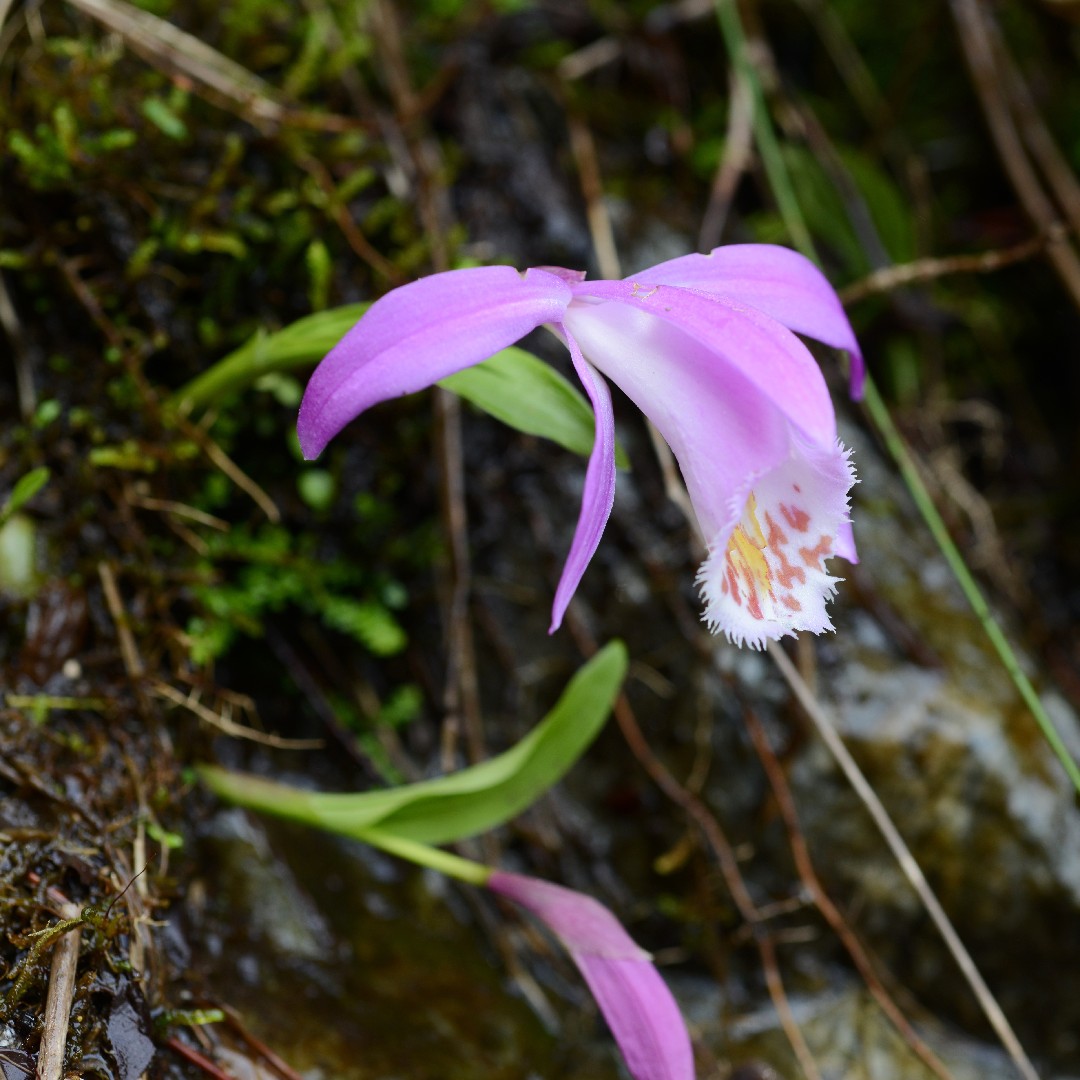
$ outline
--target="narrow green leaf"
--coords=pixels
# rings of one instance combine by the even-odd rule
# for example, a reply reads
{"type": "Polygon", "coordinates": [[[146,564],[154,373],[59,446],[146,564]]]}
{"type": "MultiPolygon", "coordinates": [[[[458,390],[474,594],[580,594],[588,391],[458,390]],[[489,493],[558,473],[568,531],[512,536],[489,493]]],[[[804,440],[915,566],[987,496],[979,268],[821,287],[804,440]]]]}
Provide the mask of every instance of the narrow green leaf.
{"type": "Polygon", "coordinates": [[[363,840],[368,829],[426,844],[454,842],[485,832],[518,815],[560,779],[588,748],[606,721],[627,670],[626,648],[618,641],[609,643],[574,676],[553,709],[537,727],[511,749],[490,760],[437,779],[373,792],[355,793],[323,793],[304,791],[257,777],[203,765],[199,771],[204,781],[222,798],[270,814],[363,840]]]}
{"type": "Polygon", "coordinates": [[[219,361],[201,375],[176,391],[170,403],[180,411],[187,412],[205,409],[223,396],[244,389],[266,374],[291,371],[312,365],[322,358],[360,318],[370,305],[361,303],[334,308],[305,317],[276,332],[256,334],[245,344],[219,361]]]}
{"type": "MultiPolygon", "coordinates": [[[[438,383],[516,430],[549,439],[579,455],[589,456],[594,440],[594,419],[591,407],[577,389],[550,366],[524,350],[510,347],[478,365],[443,379],[438,383]]],[[[309,315],[272,334],[258,334],[173,394],[171,405],[184,414],[205,409],[225,395],[245,389],[264,375],[308,368],[323,358],[368,309],[369,304],[353,304],[309,315]]],[[[629,469],[629,462],[621,447],[616,448],[617,467],[629,469]]]]}
{"type": "Polygon", "coordinates": [[[42,466],[32,470],[21,477],[16,481],[10,494],[0,509],[0,524],[6,521],[27,503],[43,488],[50,478],[50,470],[46,467],[42,466]]]}

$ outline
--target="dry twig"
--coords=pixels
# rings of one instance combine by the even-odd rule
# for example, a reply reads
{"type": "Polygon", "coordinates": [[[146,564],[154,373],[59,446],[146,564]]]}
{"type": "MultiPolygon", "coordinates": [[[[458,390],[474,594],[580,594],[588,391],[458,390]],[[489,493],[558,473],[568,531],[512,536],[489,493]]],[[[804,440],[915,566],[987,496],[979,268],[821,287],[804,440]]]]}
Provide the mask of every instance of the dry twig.
{"type": "Polygon", "coordinates": [[[775,642],[769,642],[768,649],[771,657],[851,786],[868,811],[903,873],[910,883],[971,988],[989,1022],[1025,1080],[1038,1080],[1038,1075],[994,997],[888,813],[841,739],[828,715],[806,685],[783,649],[775,642]]]}
{"type": "MultiPolygon", "coordinates": [[[[468,521],[465,501],[463,447],[461,437],[460,400],[454,395],[437,387],[434,398],[443,520],[450,547],[449,580],[444,610],[448,651],[448,667],[444,704],[447,715],[446,734],[453,740],[458,717],[463,724],[470,758],[476,762],[485,756],[473,631],[469,615],[472,574],[468,548],[468,521]]],[[[386,75],[398,115],[404,122],[404,141],[411,159],[409,163],[418,180],[418,207],[426,235],[432,246],[432,262],[437,272],[449,269],[450,261],[445,239],[448,210],[437,180],[442,171],[438,146],[420,130],[421,116],[406,64],[397,11],[389,0],[380,0],[370,8],[386,75]]]]}
{"type": "Polygon", "coordinates": [[[225,716],[218,714],[201,703],[193,692],[186,695],[174,687],[156,679],[149,687],[157,697],[167,700],[187,710],[224,734],[279,749],[321,749],[325,745],[322,739],[293,739],[262,732],[238,723],[225,716]]]}
{"type": "MultiPolygon", "coordinates": [[[[1007,83],[996,56],[991,31],[992,21],[988,8],[978,0],[950,0],[950,6],[958,28],[959,36],[972,77],[1001,160],[1024,209],[1040,231],[1049,236],[1059,221],[1059,213],[1045,191],[1025,151],[1022,138],[1010,110],[1004,89],[1007,83]]],[[[1048,245],[1047,254],[1075,303],[1080,307],[1080,256],[1063,238],[1048,245]]]]}
{"type": "Polygon", "coordinates": [[[785,775],[770,746],[764,729],[753,709],[745,707],[744,715],[749,733],[773,791],[781,817],[784,823],[797,872],[813,902],[846,949],[870,992],[882,1010],[923,1063],[942,1080],[951,1080],[951,1073],[918,1034],[893,1000],[877,975],[862,945],[824,889],[814,869],[798,819],[796,808],[785,775]]]}
{"type": "MultiPolygon", "coordinates": [[[[37,1080],[62,1080],[64,1056],[70,1014],[73,1000],[76,970],[80,951],[81,925],[77,924],[61,935],[54,945],[37,1072],[37,1080]]],[[[65,902],[58,913],[63,920],[79,920],[81,912],[77,905],[65,902]]]]}

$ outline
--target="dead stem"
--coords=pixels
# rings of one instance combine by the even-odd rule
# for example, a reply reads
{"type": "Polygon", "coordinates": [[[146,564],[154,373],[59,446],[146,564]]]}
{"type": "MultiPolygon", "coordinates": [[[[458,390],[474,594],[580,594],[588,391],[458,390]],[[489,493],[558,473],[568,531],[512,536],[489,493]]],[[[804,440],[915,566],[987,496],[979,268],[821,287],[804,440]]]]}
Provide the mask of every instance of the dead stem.
{"type": "Polygon", "coordinates": [[[297,158],[297,164],[313,178],[326,197],[328,210],[354,253],[393,285],[400,285],[405,279],[392,263],[375,248],[362,232],[344,204],[340,201],[331,175],[322,163],[310,155],[303,155],[297,158]]]}
{"type": "Polygon", "coordinates": [[[238,1013],[229,1006],[221,1006],[222,1010],[230,1027],[239,1035],[242,1040],[285,1080],[303,1080],[303,1077],[286,1062],[265,1043],[254,1035],[243,1022],[238,1013]]]}
{"type": "Polygon", "coordinates": [[[814,904],[846,949],[870,992],[886,1016],[908,1043],[912,1050],[929,1069],[944,1080],[952,1080],[952,1074],[921,1038],[896,1004],[877,975],[862,945],[842,914],[829,897],[816,874],[799,822],[796,808],[785,774],[769,744],[764,728],[753,709],[746,706],[743,712],[749,733],[767,776],[786,830],[796,870],[814,904]]]}
{"type": "Polygon", "coordinates": [[[202,1070],[204,1074],[216,1080],[236,1080],[233,1076],[219,1067],[216,1063],[198,1051],[182,1042],[175,1036],[170,1036],[166,1041],[167,1046],[191,1064],[202,1070]]]}
{"type": "Polygon", "coordinates": [[[727,127],[723,152],[712,182],[708,202],[701,221],[698,238],[698,250],[709,251],[720,243],[733,198],[740,182],[752,163],[754,150],[753,135],[753,96],[742,73],[732,67],[729,80],[730,90],[727,127]]]}
{"type": "Polygon", "coordinates": [[[622,273],[610,217],[603,199],[603,189],[595,145],[590,129],[583,119],[569,111],[564,114],[569,131],[571,148],[578,171],[581,190],[585,201],[588,224],[601,277],[608,279],[618,279],[622,273]]]}
{"type": "MultiPolygon", "coordinates": [[[[80,951],[81,923],[60,935],[53,949],[50,978],[43,1022],[42,1038],[38,1061],[37,1080],[60,1080],[63,1074],[64,1056],[70,1014],[73,1000],[76,970],[80,951]]],[[[79,920],[81,913],[76,904],[66,903],[61,906],[59,913],[62,920],[79,920]]]]}
{"type": "Polygon", "coordinates": [[[1038,1080],[1038,1075],[997,1002],[926,879],[922,871],[878,797],[840,738],[833,723],[804,682],[781,646],[775,642],[769,642],[767,647],[771,657],[852,787],[866,808],[960,969],[996,1034],[1026,1080],[1038,1080]]]}
{"type": "Polygon", "coordinates": [[[186,695],[174,687],[156,679],[150,685],[151,691],[158,697],[171,702],[187,710],[224,734],[279,749],[322,749],[326,743],[321,739],[293,739],[262,732],[238,723],[223,715],[218,714],[201,703],[192,691],[186,695]]]}
{"type": "MultiPolygon", "coordinates": [[[[8,338],[14,369],[17,393],[21,415],[24,421],[29,422],[33,417],[36,407],[36,396],[32,366],[26,352],[22,328],[2,274],[0,274],[0,325],[8,338]]],[[[2,24],[2,14],[0,14],[0,24],[2,24]]],[[[5,0],[0,0],[1,6],[5,0]]]]}
{"type": "MultiPolygon", "coordinates": [[[[977,0],[950,0],[950,7],[957,25],[959,38],[989,127],[1003,165],[1025,210],[1040,231],[1048,235],[1058,220],[1058,211],[1045,192],[1026,153],[1003,91],[1005,80],[996,60],[989,27],[991,18],[988,8],[977,0]]],[[[1075,303],[1080,307],[1080,259],[1073,248],[1063,240],[1047,246],[1047,254],[1075,303]]]]}
{"type": "Polygon", "coordinates": [[[112,565],[102,560],[97,566],[107,607],[116,629],[118,640],[125,669],[130,679],[137,681],[144,675],[145,668],[134,639],[126,610],[123,604],[112,565]]]}
{"type": "MultiPolygon", "coordinates": [[[[449,580],[444,603],[448,664],[444,701],[448,736],[453,739],[455,717],[463,724],[469,758],[475,762],[486,757],[476,664],[474,636],[469,611],[472,577],[468,546],[468,519],[465,501],[464,456],[461,435],[460,399],[446,391],[435,389],[434,404],[443,523],[450,549],[449,580]]],[[[371,9],[385,73],[403,129],[412,172],[416,175],[418,208],[432,249],[432,262],[437,272],[449,269],[450,261],[445,239],[448,208],[440,203],[440,178],[443,171],[438,147],[421,129],[422,120],[406,63],[397,12],[389,0],[379,0],[371,9]]]]}
{"type": "Polygon", "coordinates": [[[1062,242],[1067,232],[1061,223],[1055,223],[1045,236],[1036,236],[1010,247],[972,254],[925,258],[902,264],[881,268],[838,291],[840,298],[846,305],[876,294],[889,292],[909,285],[932,281],[945,276],[967,273],[991,273],[1009,265],[1029,259],[1043,252],[1048,244],[1062,242]]]}
{"type": "Polygon", "coordinates": [[[256,75],[185,31],[148,11],[141,10],[119,0],[68,0],[71,4],[124,38],[131,48],[145,57],[152,64],[168,72],[185,76],[198,88],[211,91],[231,105],[244,118],[260,126],[281,124],[286,116],[286,108],[276,100],[273,88],[256,75]]]}
{"type": "Polygon", "coordinates": [[[1068,218],[1074,234],[1080,235],[1080,184],[1069,163],[1059,148],[1036,105],[1033,95],[1016,62],[1007,47],[999,26],[992,20],[987,20],[986,26],[999,70],[1005,74],[1005,84],[1018,129],[1059,204],[1068,218]]]}

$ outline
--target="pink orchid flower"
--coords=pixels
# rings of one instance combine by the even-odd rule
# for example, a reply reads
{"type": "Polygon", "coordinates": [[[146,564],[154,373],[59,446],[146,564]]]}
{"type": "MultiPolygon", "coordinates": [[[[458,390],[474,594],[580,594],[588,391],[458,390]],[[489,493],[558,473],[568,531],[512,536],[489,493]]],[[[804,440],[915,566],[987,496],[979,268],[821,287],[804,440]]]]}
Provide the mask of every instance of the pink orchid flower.
{"type": "Polygon", "coordinates": [[[635,1080],[693,1080],[695,1074],[691,1042],[676,1002],[646,953],[638,947],[608,908],[587,896],[545,881],[511,873],[494,872],[486,884],[492,890],[515,901],[545,923],[571,955],[598,1004],[635,1080]]]}
{"type": "Polygon", "coordinates": [[[850,353],[852,394],[859,397],[864,372],[858,345],[838,298],[818,269],[800,254],[780,246],[747,244],[676,258],[621,281],[587,281],[581,272],[545,267],[520,273],[508,266],[442,272],[393,290],[375,303],[314,371],[300,408],[298,433],[305,456],[314,458],[349,421],[373,404],[424,388],[495,353],[546,323],[564,340],[595,411],[596,437],[587,470],[578,525],[554,600],[551,630],[557,629],[601,536],[614,502],[614,417],[606,377],[614,381],[657,427],[677,457],[709,554],[697,577],[710,629],[753,647],[802,629],[817,632],[833,629],[825,606],[838,581],[825,570],[825,558],[835,555],[857,562],[848,513],[848,492],[855,479],[848,453],[838,441],[833,407],[818,365],[793,330],[850,353]]]}

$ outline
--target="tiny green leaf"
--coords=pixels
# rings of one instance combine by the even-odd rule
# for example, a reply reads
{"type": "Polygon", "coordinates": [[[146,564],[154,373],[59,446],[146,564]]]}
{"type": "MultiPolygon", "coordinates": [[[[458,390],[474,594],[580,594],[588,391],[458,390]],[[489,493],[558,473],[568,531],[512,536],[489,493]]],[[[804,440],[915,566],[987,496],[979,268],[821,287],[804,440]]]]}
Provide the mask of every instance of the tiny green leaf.
{"type": "Polygon", "coordinates": [[[214,403],[222,396],[245,388],[264,375],[275,372],[287,372],[312,365],[324,356],[358,320],[368,308],[369,304],[353,304],[324,311],[305,317],[274,333],[259,333],[173,394],[171,403],[184,412],[203,409],[214,403]]]}
{"type": "Polygon", "coordinates": [[[50,470],[46,467],[42,466],[32,470],[24,475],[17,481],[8,497],[0,508],[0,524],[6,521],[27,503],[43,488],[50,478],[50,470]]]}
{"type": "Polygon", "coordinates": [[[592,743],[607,718],[626,673],[627,655],[622,642],[611,642],[577,672],[552,710],[531,732],[509,750],[485,762],[433,780],[365,793],[317,793],[294,788],[261,778],[204,765],[199,771],[203,779],[219,797],[269,814],[363,840],[367,829],[430,845],[458,841],[492,829],[520,813],[562,778],[592,743]]]}

